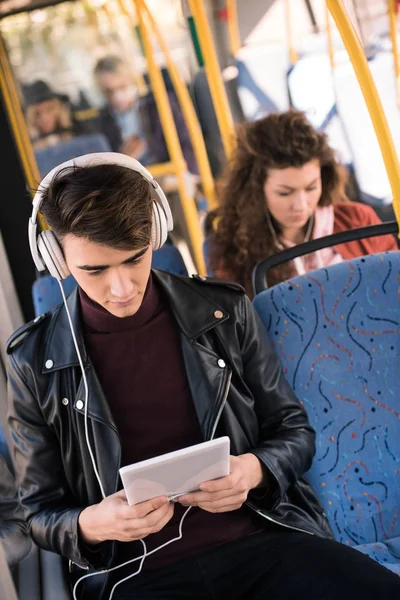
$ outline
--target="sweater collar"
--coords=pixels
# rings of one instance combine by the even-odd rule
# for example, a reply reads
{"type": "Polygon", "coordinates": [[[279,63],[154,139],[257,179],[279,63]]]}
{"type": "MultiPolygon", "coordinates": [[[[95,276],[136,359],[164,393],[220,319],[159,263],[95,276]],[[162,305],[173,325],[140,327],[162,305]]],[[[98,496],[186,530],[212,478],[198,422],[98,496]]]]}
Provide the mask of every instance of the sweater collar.
{"type": "Polygon", "coordinates": [[[90,333],[115,333],[139,328],[152,319],[157,312],[161,302],[160,295],[155,284],[152,276],[150,275],[143,300],[137,312],[130,316],[122,318],[116,316],[112,314],[100,305],[89,298],[87,294],[79,287],[79,297],[81,306],[83,326],[86,331],[90,333]]]}

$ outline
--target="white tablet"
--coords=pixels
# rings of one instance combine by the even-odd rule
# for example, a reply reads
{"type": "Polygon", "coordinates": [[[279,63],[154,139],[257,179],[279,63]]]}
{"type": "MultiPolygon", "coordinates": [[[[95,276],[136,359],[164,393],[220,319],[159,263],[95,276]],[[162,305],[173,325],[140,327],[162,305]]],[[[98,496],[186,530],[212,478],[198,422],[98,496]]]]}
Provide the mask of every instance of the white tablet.
{"type": "Polygon", "coordinates": [[[214,440],[202,443],[124,467],[119,470],[129,505],[133,505],[160,496],[166,496],[171,500],[190,492],[198,490],[201,483],[227,476],[230,472],[230,438],[222,437],[214,440]]]}

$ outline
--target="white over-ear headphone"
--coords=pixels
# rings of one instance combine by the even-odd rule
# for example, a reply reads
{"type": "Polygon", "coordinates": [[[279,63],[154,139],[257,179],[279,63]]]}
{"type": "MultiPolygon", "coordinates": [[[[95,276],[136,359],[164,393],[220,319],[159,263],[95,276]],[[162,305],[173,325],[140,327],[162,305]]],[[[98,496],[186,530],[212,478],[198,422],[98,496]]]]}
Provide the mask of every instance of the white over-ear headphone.
{"type": "Polygon", "coordinates": [[[52,276],[59,280],[67,278],[70,273],[66,263],[59,243],[51,230],[44,230],[37,236],[37,216],[41,206],[44,192],[49,186],[55,176],[64,169],[70,167],[86,167],[104,164],[112,164],[125,167],[141,174],[144,179],[150,184],[153,193],[156,197],[153,201],[151,240],[153,250],[159,249],[166,241],[168,234],[173,228],[173,219],[169,204],[162,189],[143,165],[133,158],[119,153],[103,152],[84,155],[63,163],[49,172],[42,181],[33,200],[33,208],[28,230],[30,249],[35,265],[40,272],[47,268],[52,276]]]}

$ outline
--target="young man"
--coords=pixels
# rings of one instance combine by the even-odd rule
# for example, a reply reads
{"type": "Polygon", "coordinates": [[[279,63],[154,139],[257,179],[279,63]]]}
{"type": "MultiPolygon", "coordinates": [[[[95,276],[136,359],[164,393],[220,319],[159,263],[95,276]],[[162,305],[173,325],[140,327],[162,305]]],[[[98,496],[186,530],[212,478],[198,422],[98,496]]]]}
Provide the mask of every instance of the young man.
{"type": "MultiPolygon", "coordinates": [[[[22,499],[34,542],[71,560],[80,577],[90,569],[109,569],[143,554],[142,538],[149,552],[177,536],[179,523],[187,506],[192,507],[183,525],[183,538],[146,558],[142,572],[116,586],[112,599],[261,599],[268,598],[317,600],[395,598],[400,593],[400,579],[359,552],[332,541],[328,523],[310,487],[302,478],[314,456],[314,435],[304,411],[283,376],[279,363],[247,297],[239,286],[201,278],[186,278],[151,270],[152,247],[160,237],[153,217],[152,185],[117,156],[95,164],[80,158],[80,166],[60,170],[43,189],[41,210],[62,248],[56,258],[62,273],[72,272],[79,286],[67,301],[85,372],[84,382],[64,305],[16,332],[9,342],[10,419],[22,499]],[[203,485],[201,491],[181,497],[175,505],[160,497],[129,507],[118,476],[119,467],[223,435],[231,439],[231,475],[203,485]]],[[[99,576],[86,579],[78,588],[78,598],[109,598],[112,587],[138,570],[139,562],[111,571],[101,591],[95,589],[99,576]]]]}
{"type": "MultiPolygon", "coordinates": [[[[154,96],[152,91],[140,98],[134,79],[131,67],[120,58],[113,56],[107,56],[98,61],[94,70],[96,82],[106,101],[106,105],[100,114],[100,130],[108,139],[113,151],[123,152],[147,165],[155,162],[160,163],[168,161],[169,157],[154,96]]],[[[197,168],[191,143],[179,104],[174,93],[168,90],[168,96],[188,170],[193,174],[197,174],[197,168]]]]}

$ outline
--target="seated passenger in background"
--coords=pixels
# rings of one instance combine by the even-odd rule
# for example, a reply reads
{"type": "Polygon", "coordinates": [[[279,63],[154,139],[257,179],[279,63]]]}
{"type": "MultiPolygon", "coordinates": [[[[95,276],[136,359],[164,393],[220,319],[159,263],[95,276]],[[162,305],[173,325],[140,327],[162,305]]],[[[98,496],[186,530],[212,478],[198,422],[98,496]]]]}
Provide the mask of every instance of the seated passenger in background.
{"type": "MultiPolygon", "coordinates": [[[[272,114],[258,121],[244,125],[239,131],[236,150],[229,167],[221,182],[221,206],[208,216],[207,224],[210,229],[210,266],[216,276],[238,282],[251,294],[251,282],[252,270],[259,261],[282,250],[307,241],[349,229],[380,223],[380,220],[371,206],[349,201],[345,194],[346,170],[337,162],[333,149],[329,147],[326,135],[316,131],[301,112],[292,110],[282,114],[272,114]]],[[[272,285],[296,275],[358,256],[397,249],[395,238],[389,235],[347,243],[318,251],[272,269],[267,282],[272,285]]]]}
{"type": "Polygon", "coordinates": [[[55,91],[44,81],[39,80],[24,86],[23,90],[26,119],[29,133],[34,150],[55,145],[63,141],[71,139],[75,134],[75,126],[72,114],[72,111],[68,96],[60,94],[55,91]]]}
{"type": "MultiPolygon", "coordinates": [[[[112,150],[121,152],[134,158],[146,165],[153,163],[160,163],[170,161],[154,96],[151,92],[140,98],[134,78],[131,66],[118,57],[108,56],[98,61],[94,71],[95,77],[99,88],[105,98],[107,104],[100,114],[100,130],[109,140],[112,150]]],[[[189,171],[193,173],[197,173],[196,163],[189,137],[179,104],[173,93],[168,93],[170,103],[186,163],[189,171]]]]}

